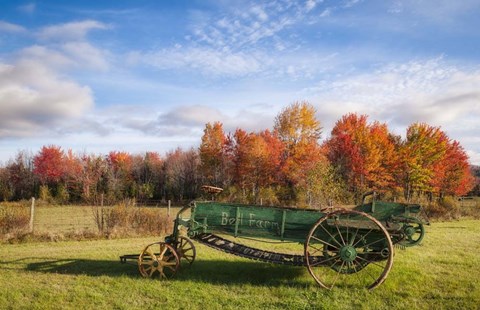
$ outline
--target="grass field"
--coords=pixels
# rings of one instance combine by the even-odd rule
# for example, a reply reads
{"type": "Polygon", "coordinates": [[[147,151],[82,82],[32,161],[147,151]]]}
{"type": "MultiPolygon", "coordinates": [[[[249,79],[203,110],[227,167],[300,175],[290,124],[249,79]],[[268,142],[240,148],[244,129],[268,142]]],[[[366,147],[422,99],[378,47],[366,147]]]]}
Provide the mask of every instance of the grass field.
{"type": "MultiPolygon", "coordinates": [[[[76,232],[90,231],[95,232],[98,230],[95,222],[94,213],[96,211],[96,207],[88,206],[43,206],[35,208],[34,223],[34,231],[38,234],[46,233],[55,234],[64,234],[76,232]]],[[[156,210],[157,210],[159,215],[167,215],[167,207],[162,208],[150,208],[156,210]]],[[[172,218],[173,218],[181,207],[172,207],[170,211],[172,218]]]]}
{"type": "Polygon", "coordinates": [[[435,309],[478,309],[480,304],[480,220],[463,220],[453,222],[435,223],[427,229],[427,234],[421,246],[396,251],[394,265],[385,283],[375,290],[338,288],[332,291],[327,291],[317,286],[305,268],[274,265],[251,261],[213,250],[197,243],[197,259],[192,266],[183,265],[175,279],[168,281],[144,279],[139,276],[136,266],[119,263],[118,257],[123,254],[139,252],[146,244],[159,240],[155,237],[128,239],[10,244],[0,245],[0,309],[88,309],[92,308],[113,309],[145,309],[161,307],[165,309],[234,309],[241,308],[264,309],[435,309]]]}

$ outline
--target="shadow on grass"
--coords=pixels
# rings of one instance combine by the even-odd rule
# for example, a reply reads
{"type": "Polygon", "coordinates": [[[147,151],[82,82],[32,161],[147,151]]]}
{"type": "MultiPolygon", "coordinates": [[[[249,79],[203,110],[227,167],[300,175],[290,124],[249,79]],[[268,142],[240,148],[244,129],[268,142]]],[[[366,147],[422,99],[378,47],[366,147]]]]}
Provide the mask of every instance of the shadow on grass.
{"type": "MultiPolygon", "coordinates": [[[[174,278],[170,281],[189,281],[205,283],[222,284],[246,284],[264,286],[279,286],[287,283],[294,284],[295,278],[299,278],[307,272],[305,267],[298,267],[277,265],[251,261],[204,260],[196,260],[191,266],[183,262],[174,278]]],[[[29,263],[26,266],[26,270],[45,273],[76,275],[120,277],[121,276],[130,276],[133,278],[141,278],[137,266],[132,264],[123,264],[115,261],[105,260],[67,259],[51,260],[29,263]]]]}

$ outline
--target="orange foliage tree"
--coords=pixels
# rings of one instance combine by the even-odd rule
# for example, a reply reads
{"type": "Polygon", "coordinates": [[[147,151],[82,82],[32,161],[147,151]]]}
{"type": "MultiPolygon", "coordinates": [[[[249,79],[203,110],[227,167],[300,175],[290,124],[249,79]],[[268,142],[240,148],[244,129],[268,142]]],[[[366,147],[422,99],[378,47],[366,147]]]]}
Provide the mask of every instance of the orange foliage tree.
{"type": "Polygon", "coordinates": [[[448,144],[445,156],[443,161],[444,169],[443,181],[440,187],[440,195],[453,195],[460,196],[465,195],[475,187],[475,179],[471,172],[467,154],[459,143],[460,142],[454,140],[448,144]]]}
{"type": "Polygon", "coordinates": [[[258,196],[261,189],[277,184],[281,160],[283,145],[276,135],[267,130],[259,133],[248,133],[241,129],[237,129],[230,140],[231,157],[233,161],[233,181],[242,191],[244,199],[247,195],[247,192],[251,193],[254,201],[258,201],[258,196]]]}
{"type": "Polygon", "coordinates": [[[318,141],[321,137],[322,129],[319,122],[316,118],[316,110],[310,103],[305,102],[295,102],[281,111],[275,120],[274,130],[278,133],[278,138],[284,143],[284,150],[282,168],[286,183],[293,187],[301,183],[305,178],[307,172],[314,167],[316,162],[324,159],[321,153],[321,149],[318,141]]]}
{"type": "Polygon", "coordinates": [[[199,149],[201,163],[200,168],[206,184],[210,184],[216,186],[224,187],[227,182],[226,178],[227,168],[226,152],[227,138],[223,129],[223,124],[219,122],[212,123],[214,124],[208,123],[206,124],[199,149]]]}
{"type": "Polygon", "coordinates": [[[367,123],[367,116],[351,113],[344,116],[337,122],[332,130],[331,137],[324,143],[330,162],[337,168],[345,181],[357,195],[369,190],[391,189],[395,187],[395,175],[398,165],[398,158],[395,147],[395,137],[390,134],[386,124],[382,124],[378,122],[367,123]]]}
{"type": "Polygon", "coordinates": [[[414,194],[420,195],[421,194],[438,192],[444,172],[442,163],[445,157],[448,144],[448,138],[440,128],[423,123],[414,123],[408,127],[406,137],[400,149],[402,164],[402,171],[404,186],[404,193],[407,200],[410,200],[414,194]]]}

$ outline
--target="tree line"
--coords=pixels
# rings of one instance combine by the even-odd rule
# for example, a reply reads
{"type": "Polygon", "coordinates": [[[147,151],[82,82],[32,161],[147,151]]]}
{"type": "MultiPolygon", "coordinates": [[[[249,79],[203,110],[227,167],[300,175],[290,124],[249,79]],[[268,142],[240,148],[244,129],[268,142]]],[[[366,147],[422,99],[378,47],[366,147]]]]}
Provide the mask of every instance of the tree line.
{"type": "Polygon", "coordinates": [[[449,138],[440,128],[423,123],[414,123],[407,128],[405,138],[396,135],[389,131],[387,124],[376,121],[369,122],[368,116],[350,112],[337,121],[328,138],[321,143],[322,128],[314,107],[307,102],[296,102],[284,108],[276,117],[273,128],[257,132],[248,132],[240,128],[226,134],[221,122],[207,123],[199,147],[186,150],[178,148],[162,156],[156,152],[147,152],[141,155],[124,152],[112,151],[106,155],[76,154],[53,145],[45,146],[35,155],[21,151],[0,169],[0,200],[28,199],[33,196],[59,203],[98,203],[101,197],[112,204],[124,199],[185,201],[199,198],[201,185],[210,185],[225,188],[219,199],[238,202],[315,207],[343,203],[352,203],[367,191],[376,190],[386,199],[411,201],[420,198],[434,199],[440,197],[465,195],[478,184],[470,169],[466,152],[458,142],[449,138]]]}

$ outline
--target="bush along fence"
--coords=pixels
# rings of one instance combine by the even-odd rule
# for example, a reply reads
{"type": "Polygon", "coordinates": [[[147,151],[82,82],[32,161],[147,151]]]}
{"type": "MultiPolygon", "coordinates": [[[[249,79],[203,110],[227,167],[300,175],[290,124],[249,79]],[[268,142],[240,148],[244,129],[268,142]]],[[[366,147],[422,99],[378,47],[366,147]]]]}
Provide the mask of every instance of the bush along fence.
{"type": "Polygon", "coordinates": [[[12,203],[0,203],[0,240],[11,241],[27,239],[56,240],[70,239],[113,238],[146,235],[161,235],[171,229],[173,219],[170,215],[170,207],[144,207],[133,204],[125,203],[112,206],[58,206],[45,204],[43,201],[32,198],[31,200],[12,203]]]}

